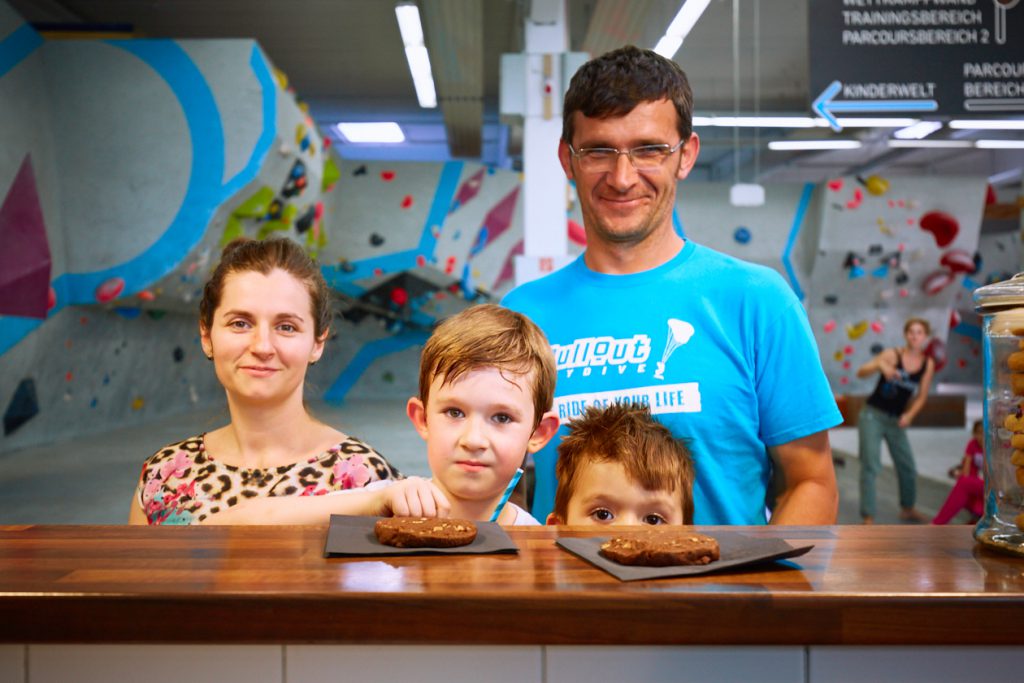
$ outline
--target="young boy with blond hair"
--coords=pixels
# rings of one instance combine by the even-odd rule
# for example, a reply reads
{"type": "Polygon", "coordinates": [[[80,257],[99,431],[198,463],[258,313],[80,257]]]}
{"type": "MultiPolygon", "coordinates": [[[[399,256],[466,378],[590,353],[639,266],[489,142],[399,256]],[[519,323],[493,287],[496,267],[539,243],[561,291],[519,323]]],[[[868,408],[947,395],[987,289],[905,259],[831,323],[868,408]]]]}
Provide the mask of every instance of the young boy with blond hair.
{"type": "Polygon", "coordinates": [[[687,447],[652,416],[648,407],[640,404],[618,403],[604,407],[588,406],[581,417],[569,423],[569,434],[559,443],[556,470],[558,485],[553,512],[547,518],[547,524],[595,525],[692,524],[694,468],[687,447]]]}
{"type": "MultiPolygon", "coordinates": [[[[528,453],[534,453],[548,443],[560,424],[552,409],[556,372],[552,350],[544,334],[526,316],[493,304],[472,306],[440,323],[426,343],[421,356],[418,396],[408,399],[407,415],[427,445],[427,456],[434,483],[448,501],[450,517],[489,521],[528,453]]],[[[503,508],[497,522],[509,525],[540,524],[528,512],[511,503],[503,508]]]]}

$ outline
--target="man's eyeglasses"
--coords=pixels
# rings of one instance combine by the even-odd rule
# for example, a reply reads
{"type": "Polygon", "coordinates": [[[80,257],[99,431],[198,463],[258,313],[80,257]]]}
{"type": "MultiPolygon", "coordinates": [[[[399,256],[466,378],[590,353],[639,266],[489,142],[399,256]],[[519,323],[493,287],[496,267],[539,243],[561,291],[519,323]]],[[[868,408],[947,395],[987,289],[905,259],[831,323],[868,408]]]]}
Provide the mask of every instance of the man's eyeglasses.
{"type": "Polygon", "coordinates": [[[660,169],[665,159],[674,153],[683,145],[684,141],[680,140],[676,145],[670,145],[666,143],[639,146],[626,150],[602,147],[574,149],[568,144],[570,152],[577,160],[581,169],[590,172],[605,172],[613,170],[617,163],[619,155],[626,154],[634,168],[639,171],[650,171],[660,169]]]}

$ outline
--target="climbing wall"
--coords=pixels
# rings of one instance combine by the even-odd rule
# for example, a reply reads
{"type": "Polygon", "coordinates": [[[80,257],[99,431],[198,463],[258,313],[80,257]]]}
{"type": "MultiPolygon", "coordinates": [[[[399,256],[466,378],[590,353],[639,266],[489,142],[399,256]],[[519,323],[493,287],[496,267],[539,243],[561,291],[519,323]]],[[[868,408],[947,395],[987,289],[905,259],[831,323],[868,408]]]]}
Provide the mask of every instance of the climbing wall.
{"type": "Polygon", "coordinates": [[[856,379],[855,369],[886,347],[903,345],[903,323],[909,316],[928,319],[934,336],[930,349],[939,370],[947,366],[947,340],[957,296],[978,268],[977,250],[986,191],[984,178],[899,178],[890,182],[874,176],[874,184],[846,176],[826,183],[816,219],[820,226],[820,235],[811,273],[807,303],[825,371],[837,393],[869,394],[875,379],[856,379]]]}
{"type": "Polygon", "coordinates": [[[956,384],[977,385],[983,381],[984,366],[982,356],[982,334],[981,319],[974,310],[973,291],[978,287],[1008,279],[1021,270],[1024,257],[1021,244],[1020,229],[1017,221],[994,221],[988,224],[984,223],[978,246],[977,271],[963,277],[956,292],[947,345],[947,365],[939,376],[939,380],[956,384]]]}
{"type": "Polygon", "coordinates": [[[344,162],[337,190],[327,199],[326,219],[337,236],[324,250],[321,258],[325,277],[338,294],[338,308],[342,313],[337,329],[342,338],[328,365],[336,374],[324,393],[327,400],[341,402],[351,395],[360,397],[409,396],[416,392],[419,351],[435,322],[473,303],[495,301],[512,286],[512,259],[522,248],[520,177],[517,173],[469,162],[419,163],[344,162]]]}
{"type": "Polygon", "coordinates": [[[196,308],[201,287],[225,242],[235,236],[290,235],[315,253],[330,242],[322,219],[324,193],[338,177],[338,166],[286,81],[253,41],[91,40],[47,41],[0,2],[0,316],[0,402],[5,418],[0,450],[65,438],[86,432],[141,422],[193,407],[221,405],[223,394],[198,350],[196,308]]]}

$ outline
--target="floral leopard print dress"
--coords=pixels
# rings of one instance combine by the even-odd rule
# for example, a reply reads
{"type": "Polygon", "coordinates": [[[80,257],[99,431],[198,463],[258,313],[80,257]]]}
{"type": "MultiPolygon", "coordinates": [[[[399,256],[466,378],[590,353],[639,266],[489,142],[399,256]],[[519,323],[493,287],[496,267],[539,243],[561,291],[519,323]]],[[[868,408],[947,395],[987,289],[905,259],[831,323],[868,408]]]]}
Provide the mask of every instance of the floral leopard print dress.
{"type": "Polygon", "coordinates": [[[206,453],[203,434],[162,448],[145,462],[135,496],[137,502],[145,512],[149,525],[170,524],[186,525],[199,522],[246,499],[261,496],[309,496],[362,487],[373,481],[404,478],[402,474],[381,455],[360,440],[350,437],[319,455],[293,464],[263,469],[248,469],[220,463],[206,453]]]}

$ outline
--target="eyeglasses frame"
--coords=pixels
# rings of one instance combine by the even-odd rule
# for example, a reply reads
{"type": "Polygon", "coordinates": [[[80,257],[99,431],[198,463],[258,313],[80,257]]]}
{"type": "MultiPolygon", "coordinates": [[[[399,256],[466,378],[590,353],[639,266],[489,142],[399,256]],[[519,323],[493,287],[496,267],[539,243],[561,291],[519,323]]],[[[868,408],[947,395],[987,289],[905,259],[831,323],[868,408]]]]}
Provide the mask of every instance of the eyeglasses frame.
{"type": "MultiPolygon", "coordinates": [[[[626,154],[633,169],[637,171],[648,170],[653,170],[654,166],[650,169],[642,169],[638,167],[634,158],[633,154],[636,150],[655,147],[666,150],[662,162],[681,148],[686,141],[682,139],[677,143],[671,146],[667,143],[661,143],[645,145],[641,145],[625,150],[609,147],[598,147],[574,149],[571,143],[566,143],[571,155],[579,161],[582,155],[586,152],[598,150],[602,151],[613,152],[617,155],[626,154]]],[[[617,166],[617,156],[616,161],[611,167],[617,166]]]]}

